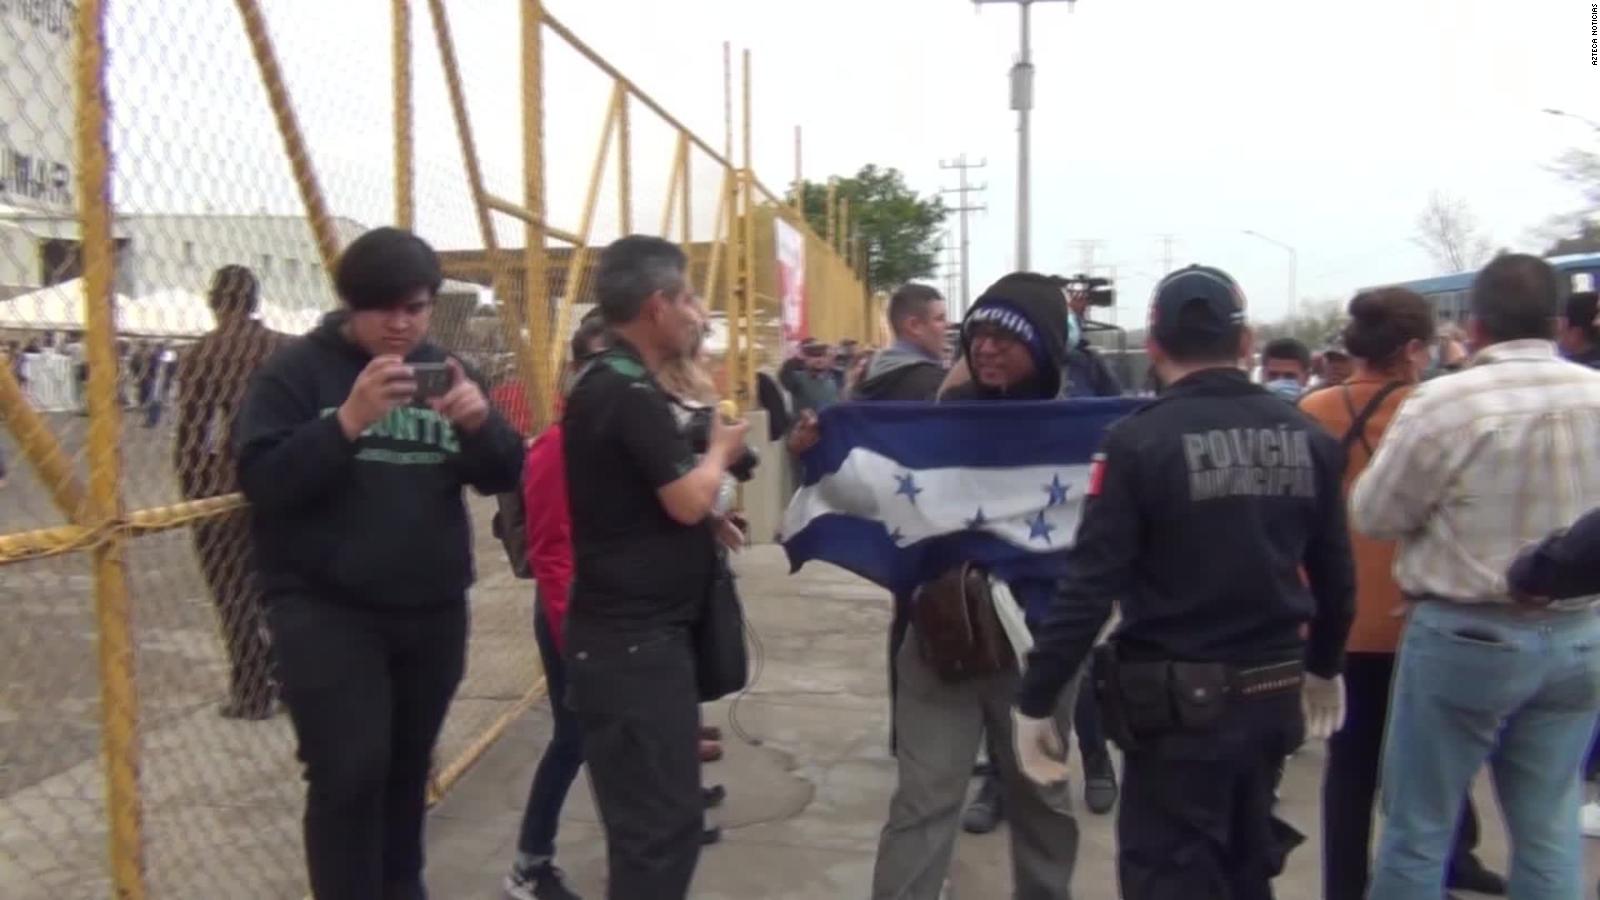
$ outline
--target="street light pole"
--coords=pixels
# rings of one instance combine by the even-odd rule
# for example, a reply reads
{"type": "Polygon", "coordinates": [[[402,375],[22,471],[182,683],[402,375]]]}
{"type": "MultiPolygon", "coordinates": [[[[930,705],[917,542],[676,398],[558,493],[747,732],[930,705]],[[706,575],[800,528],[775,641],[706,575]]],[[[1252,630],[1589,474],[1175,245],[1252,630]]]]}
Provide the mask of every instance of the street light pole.
{"type": "MultiPolygon", "coordinates": [[[[1034,69],[1031,59],[1030,7],[1035,2],[1061,2],[1061,0],[972,0],[978,6],[988,3],[1017,3],[1020,7],[1020,49],[1018,58],[1011,70],[1011,107],[1018,115],[1016,267],[1025,271],[1030,268],[1031,246],[1030,224],[1031,138],[1031,117],[1034,69]]],[[[1077,0],[1064,0],[1070,4],[1077,0]]]]}
{"type": "Polygon", "coordinates": [[[1253,230],[1245,229],[1243,233],[1260,239],[1284,249],[1289,255],[1288,306],[1288,314],[1291,318],[1297,313],[1298,303],[1296,292],[1297,268],[1297,252],[1295,247],[1253,230]]]}
{"type": "Polygon", "coordinates": [[[1018,114],[1018,147],[1016,253],[1018,270],[1029,270],[1031,250],[1031,208],[1029,198],[1031,167],[1030,151],[1033,68],[1031,59],[1030,20],[1031,0],[1020,0],[1020,54],[1012,74],[1012,105],[1018,114]]]}

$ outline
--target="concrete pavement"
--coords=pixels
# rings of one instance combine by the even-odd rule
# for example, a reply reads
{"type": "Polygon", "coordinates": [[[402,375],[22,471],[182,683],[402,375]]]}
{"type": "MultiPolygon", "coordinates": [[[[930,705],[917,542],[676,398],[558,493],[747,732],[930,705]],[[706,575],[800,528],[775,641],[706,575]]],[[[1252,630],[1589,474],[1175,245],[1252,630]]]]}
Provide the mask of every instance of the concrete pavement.
{"type": "MultiPolygon", "coordinates": [[[[759,640],[757,678],[753,689],[736,703],[721,702],[708,709],[707,720],[724,726],[727,759],[706,768],[707,783],[724,783],[730,792],[726,807],[711,816],[724,830],[724,840],[703,853],[692,897],[708,900],[862,898],[869,888],[876,844],[896,775],[888,752],[884,653],[889,610],[883,592],[839,570],[814,566],[791,578],[779,550],[764,546],[747,552],[740,563],[742,593],[759,640]]],[[[489,900],[500,896],[499,883],[512,857],[522,804],[550,724],[543,706],[523,718],[435,810],[430,823],[430,885],[440,900],[489,900]]],[[[1312,900],[1320,896],[1317,821],[1322,749],[1309,745],[1291,761],[1283,786],[1282,815],[1312,838],[1291,857],[1288,873],[1276,883],[1279,900],[1312,900]]],[[[585,783],[580,779],[568,803],[557,858],[576,889],[591,900],[604,897],[604,844],[585,783]]],[[[990,836],[960,836],[952,872],[953,895],[960,900],[1007,897],[1011,889],[1004,829],[990,836]]],[[[1083,838],[1073,892],[1079,900],[1115,899],[1113,818],[1088,814],[1077,797],[1083,838]]],[[[1482,857],[1504,872],[1505,841],[1488,784],[1479,784],[1485,829],[1482,857]]]]}

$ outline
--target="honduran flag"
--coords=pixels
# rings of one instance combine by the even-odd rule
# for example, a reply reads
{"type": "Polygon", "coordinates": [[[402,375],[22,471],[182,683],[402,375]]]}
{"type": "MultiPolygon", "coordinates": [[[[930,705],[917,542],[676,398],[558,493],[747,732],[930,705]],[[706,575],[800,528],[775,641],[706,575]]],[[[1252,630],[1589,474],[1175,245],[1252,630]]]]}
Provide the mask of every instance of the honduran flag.
{"type": "Polygon", "coordinates": [[[1031,402],[911,403],[859,403],[834,406],[820,413],[821,442],[802,457],[803,481],[784,516],[784,546],[794,571],[812,559],[830,562],[901,594],[965,561],[984,565],[1000,580],[1061,577],[1089,486],[1091,462],[1108,426],[1146,402],[1122,397],[1031,402]]]}

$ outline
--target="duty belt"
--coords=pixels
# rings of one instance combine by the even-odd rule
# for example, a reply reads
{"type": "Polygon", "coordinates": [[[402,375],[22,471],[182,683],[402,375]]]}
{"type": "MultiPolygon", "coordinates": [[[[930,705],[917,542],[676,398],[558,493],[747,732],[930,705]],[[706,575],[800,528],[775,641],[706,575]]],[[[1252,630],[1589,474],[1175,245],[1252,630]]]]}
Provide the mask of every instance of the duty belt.
{"type": "Polygon", "coordinates": [[[1301,661],[1289,661],[1270,665],[1250,668],[1228,667],[1230,693],[1243,697],[1254,697],[1287,692],[1299,688],[1304,680],[1304,667],[1301,661]]]}

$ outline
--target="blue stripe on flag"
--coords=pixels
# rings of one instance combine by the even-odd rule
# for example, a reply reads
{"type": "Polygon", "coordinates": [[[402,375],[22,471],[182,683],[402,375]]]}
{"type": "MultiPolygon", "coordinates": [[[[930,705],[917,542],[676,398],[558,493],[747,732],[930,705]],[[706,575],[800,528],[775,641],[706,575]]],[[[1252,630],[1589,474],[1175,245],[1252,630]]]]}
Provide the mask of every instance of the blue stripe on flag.
{"type": "Polygon", "coordinates": [[[794,573],[808,561],[821,560],[836,565],[897,594],[906,594],[961,562],[977,563],[1009,583],[1024,579],[1057,579],[1065,576],[1066,546],[1050,552],[1027,552],[994,535],[984,532],[954,532],[903,546],[897,545],[881,523],[851,516],[827,515],[815,519],[798,533],[785,539],[784,547],[794,573]]]}
{"type": "Polygon", "coordinates": [[[963,562],[979,563],[1006,581],[1061,578],[1082,500],[1080,489],[1069,492],[1061,479],[1042,477],[1037,469],[1083,472],[1110,424],[1144,404],[1140,399],[1111,398],[1056,401],[943,404],[842,404],[821,413],[821,443],[804,457],[805,481],[790,507],[784,545],[794,570],[811,560],[830,562],[898,593],[906,593],[963,562]],[[935,470],[989,470],[994,474],[968,478],[939,476],[935,470]],[[895,490],[892,485],[897,479],[927,489],[895,490]],[[1037,520],[1039,531],[1015,526],[1037,520]],[[997,480],[1007,497],[993,495],[997,480]],[[870,464],[868,453],[887,460],[870,464]],[[1003,521],[994,517],[1002,509],[1008,510],[1003,521]]]}
{"type": "Polygon", "coordinates": [[[852,449],[869,449],[890,458],[909,469],[958,467],[996,468],[1088,462],[1108,425],[1149,401],[1130,398],[1087,398],[1064,401],[929,403],[849,403],[832,406],[820,414],[821,442],[803,457],[803,484],[814,484],[826,473],[837,471],[852,449]]]}

